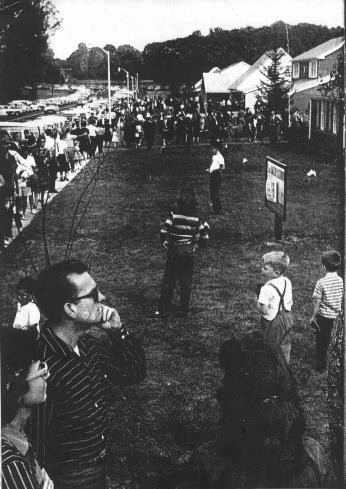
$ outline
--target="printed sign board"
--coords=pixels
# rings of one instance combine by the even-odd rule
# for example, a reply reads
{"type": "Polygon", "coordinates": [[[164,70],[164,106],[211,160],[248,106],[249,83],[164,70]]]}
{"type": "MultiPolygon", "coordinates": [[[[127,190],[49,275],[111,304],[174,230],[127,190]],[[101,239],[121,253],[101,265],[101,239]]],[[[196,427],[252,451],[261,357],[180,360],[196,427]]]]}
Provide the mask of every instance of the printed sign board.
{"type": "Polygon", "coordinates": [[[287,166],[284,164],[266,155],[266,173],[265,196],[265,206],[284,221],[286,217],[287,175],[287,166]]]}

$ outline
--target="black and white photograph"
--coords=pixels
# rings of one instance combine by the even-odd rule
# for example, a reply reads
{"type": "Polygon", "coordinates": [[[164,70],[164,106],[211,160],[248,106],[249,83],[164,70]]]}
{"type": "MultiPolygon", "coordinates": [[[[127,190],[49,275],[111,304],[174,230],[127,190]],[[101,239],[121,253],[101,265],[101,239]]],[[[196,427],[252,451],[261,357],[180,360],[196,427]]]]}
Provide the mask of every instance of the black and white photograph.
{"type": "Polygon", "coordinates": [[[1,489],[343,489],[346,483],[344,266],[345,256],[345,165],[344,2],[340,0],[0,0],[0,213],[1,489]]]}

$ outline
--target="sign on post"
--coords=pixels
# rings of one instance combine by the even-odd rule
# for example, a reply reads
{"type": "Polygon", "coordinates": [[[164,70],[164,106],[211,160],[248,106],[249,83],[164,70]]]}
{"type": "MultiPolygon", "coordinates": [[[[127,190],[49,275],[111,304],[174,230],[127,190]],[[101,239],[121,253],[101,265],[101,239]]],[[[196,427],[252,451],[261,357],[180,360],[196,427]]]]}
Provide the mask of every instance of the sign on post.
{"type": "Polygon", "coordinates": [[[266,173],[265,196],[265,206],[275,214],[275,236],[276,240],[282,240],[282,223],[286,218],[287,187],[287,165],[280,162],[269,156],[266,156],[266,173]]]}

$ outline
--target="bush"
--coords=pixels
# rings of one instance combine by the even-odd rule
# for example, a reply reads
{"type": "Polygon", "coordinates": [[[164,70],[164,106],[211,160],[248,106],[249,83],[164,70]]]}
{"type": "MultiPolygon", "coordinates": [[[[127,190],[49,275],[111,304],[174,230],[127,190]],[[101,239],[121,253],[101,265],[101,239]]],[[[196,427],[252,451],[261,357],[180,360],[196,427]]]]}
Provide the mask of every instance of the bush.
{"type": "Polygon", "coordinates": [[[309,143],[309,147],[312,153],[318,156],[321,156],[326,158],[335,159],[337,155],[338,145],[338,141],[336,135],[318,129],[314,129],[311,134],[311,138],[309,143]]]}
{"type": "Polygon", "coordinates": [[[289,148],[293,149],[305,149],[308,143],[308,130],[309,132],[308,124],[302,124],[298,126],[294,125],[290,126],[287,130],[287,140],[289,148]]]}

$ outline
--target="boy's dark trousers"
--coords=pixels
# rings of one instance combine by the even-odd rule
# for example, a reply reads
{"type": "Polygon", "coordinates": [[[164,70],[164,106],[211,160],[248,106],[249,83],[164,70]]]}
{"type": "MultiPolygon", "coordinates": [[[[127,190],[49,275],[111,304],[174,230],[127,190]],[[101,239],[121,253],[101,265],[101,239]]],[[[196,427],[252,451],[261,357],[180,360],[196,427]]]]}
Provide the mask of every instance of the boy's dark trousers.
{"type": "Polygon", "coordinates": [[[220,198],[221,176],[221,172],[219,171],[215,171],[211,173],[210,174],[210,196],[212,203],[214,212],[218,212],[222,210],[222,208],[220,198]]]}
{"type": "Polygon", "coordinates": [[[327,318],[317,314],[316,318],[316,322],[319,328],[319,331],[316,331],[316,370],[320,372],[325,371],[326,367],[327,354],[331,336],[331,334],[335,319],[331,318],[327,318]]]}
{"type": "Polygon", "coordinates": [[[160,313],[166,313],[169,309],[177,281],[179,282],[180,290],[180,309],[182,313],[187,313],[188,311],[190,301],[193,269],[193,265],[194,255],[177,253],[169,251],[167,255],[167,259],[166,263],[158,309],[159,309],[160,313]]]}

